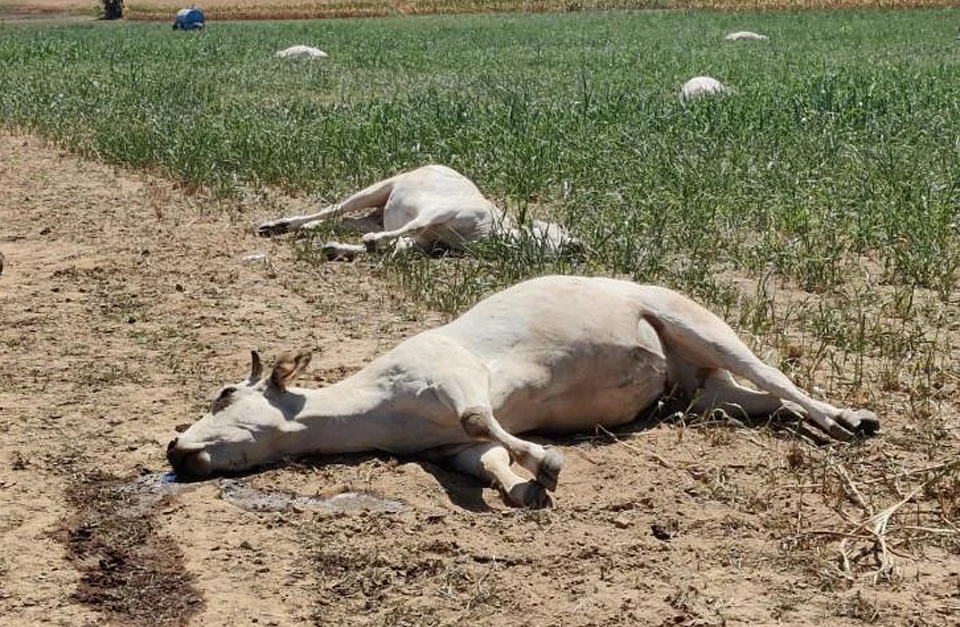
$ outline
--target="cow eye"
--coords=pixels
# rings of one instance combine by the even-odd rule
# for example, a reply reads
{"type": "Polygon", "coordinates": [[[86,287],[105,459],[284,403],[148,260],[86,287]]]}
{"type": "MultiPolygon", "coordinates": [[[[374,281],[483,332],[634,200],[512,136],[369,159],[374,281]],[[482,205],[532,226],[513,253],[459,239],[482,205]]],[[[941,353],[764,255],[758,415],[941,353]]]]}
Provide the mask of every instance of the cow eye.
{"type": "Polygon", "coordinates": [[[231,397],[238,389],[232,385],[223,389],[211,404],[211,413],[216,413],[223,410],[231,404],[231,397]]]}

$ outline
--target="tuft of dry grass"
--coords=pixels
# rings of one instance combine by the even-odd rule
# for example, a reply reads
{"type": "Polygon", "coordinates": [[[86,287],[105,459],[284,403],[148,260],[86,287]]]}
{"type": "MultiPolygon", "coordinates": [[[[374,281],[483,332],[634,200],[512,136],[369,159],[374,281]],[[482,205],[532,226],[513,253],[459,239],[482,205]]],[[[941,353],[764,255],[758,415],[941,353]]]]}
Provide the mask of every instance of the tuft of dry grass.
{"type": "Polygon", "coordinates": [[[816,571],[823,588],[843,591],[864,580],[872,585],[899,583],[919,564],[939,553],[956,555],[960,550],[960,475],[960,463],[953,454],[931,465],[918,460],[906,461],[902,444],[897,451],[879,441],[868,447],[815,451],[805,456],[811,461],[802,468],[792,468],[799,481],[782,487],[803,494],[817,494],[833,513],[828,519],[805,515],[798,509],[792,534],[782,541],[786,552],[816,571]]]}

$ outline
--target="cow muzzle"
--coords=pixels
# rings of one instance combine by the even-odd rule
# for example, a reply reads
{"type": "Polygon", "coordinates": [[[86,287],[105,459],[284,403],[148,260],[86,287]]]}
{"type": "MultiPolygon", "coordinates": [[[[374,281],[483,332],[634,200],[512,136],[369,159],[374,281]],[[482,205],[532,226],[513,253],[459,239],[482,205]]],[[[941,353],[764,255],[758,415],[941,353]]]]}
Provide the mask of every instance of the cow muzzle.
{"type": "Polygon", "coordinates": [[[186,447],[179,443],[179,438],[174,438],[167,446],[167,458],[171,466],[178,477],[193,479],[206,477],[211,474],[211,462],[209,453],[202,449],[186,447]]]}

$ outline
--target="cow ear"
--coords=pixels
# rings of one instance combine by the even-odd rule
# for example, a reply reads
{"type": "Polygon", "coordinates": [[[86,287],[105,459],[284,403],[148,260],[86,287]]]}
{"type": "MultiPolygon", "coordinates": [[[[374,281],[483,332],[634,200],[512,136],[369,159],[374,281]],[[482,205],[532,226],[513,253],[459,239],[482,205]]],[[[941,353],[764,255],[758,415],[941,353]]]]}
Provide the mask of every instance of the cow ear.
{"type": "Polygon", "coordinates": [[[257,351],[252,349],[251,354],[251,371],[248,377],[247,384],[248,386],[252,386],[259,382],[262,377],[263,371],[263,367],[261,359],[257,351]]]}
{"type": "Polygon", "coordinates": [[[311,350],[303,350],[295,354],[291,352],[283,354],[276,362],[270,377],[270,384],[277,389],[282,391],[309,365],[312,355],[311,350]]]}

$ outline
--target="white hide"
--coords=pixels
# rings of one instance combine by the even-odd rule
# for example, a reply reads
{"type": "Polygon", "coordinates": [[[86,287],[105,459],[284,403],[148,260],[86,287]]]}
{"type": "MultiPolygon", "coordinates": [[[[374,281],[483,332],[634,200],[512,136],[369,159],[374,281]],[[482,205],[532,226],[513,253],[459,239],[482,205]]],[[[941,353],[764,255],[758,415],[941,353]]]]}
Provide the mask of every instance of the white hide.
{"type": "Polygon", "coordinates": [[[684,100],[701,96],[725,94],[728,90],[724,85],[714,78],[707,76],[698,76],[687,81],[682,87],[680,93],[680,98],[684,100]]]}
{"type": "Polygon", "coordinates": [[[328,58],[329,55],[325,52],[317,48],[304,45],[295,45],[283,50],[278,51],[275,56],[283,58],[328,58]]]}
{"type": "Polygon", "coordinates": [[[725,40],[730,41],[755,41],[766,40],[769,38],[764,35],[749,31],[737,31],[729,34],[725,36],[725,40]]]}

